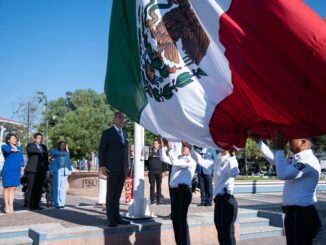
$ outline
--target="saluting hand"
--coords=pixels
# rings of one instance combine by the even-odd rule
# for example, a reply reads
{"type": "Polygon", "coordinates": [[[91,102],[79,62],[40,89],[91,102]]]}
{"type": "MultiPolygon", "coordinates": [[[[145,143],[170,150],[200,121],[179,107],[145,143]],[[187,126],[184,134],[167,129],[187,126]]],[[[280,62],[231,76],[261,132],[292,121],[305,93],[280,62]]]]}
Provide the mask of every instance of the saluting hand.
{"type": "Polygon", "coordinates": [[[11,148],[12,152],[19,152],[19,151],[16,146],[11,146],[12,150],[11,148]]]}

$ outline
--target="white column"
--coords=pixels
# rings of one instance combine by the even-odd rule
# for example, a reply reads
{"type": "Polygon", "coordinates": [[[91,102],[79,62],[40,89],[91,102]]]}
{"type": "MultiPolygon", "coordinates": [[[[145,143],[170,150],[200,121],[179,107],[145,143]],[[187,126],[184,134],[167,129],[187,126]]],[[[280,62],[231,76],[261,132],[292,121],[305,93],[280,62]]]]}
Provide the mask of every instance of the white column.
{"type": "Polygon", "coordinates": [[[0,130],[1,130],[0,135],[1,140],[0,143],[0,171],[1,171],[3,166],[4,160],[4,158],[1,150],[1,146],[3,143],[3,136],[6,129],[3,125],[1,125],[0,130]]]}
{"type": "Polygon", "coordinates": [[[133,199],[130,204],[128,211],[127,217],[136,219],[151,218],[150,213],[147,201],[144,197],[144,190],[145,186],[144,175],[144,158],[143,154],[144,144],[144,128],[136,123],[134,125],[134,160],[133,193],[133,199]]]}
{"type": "Polygon", "coordinates": [[[0,143],[0,147],[3,143],[3,136],[6,129],[2,124],[1,128],[0,137],[1,142],[0,143]]]}

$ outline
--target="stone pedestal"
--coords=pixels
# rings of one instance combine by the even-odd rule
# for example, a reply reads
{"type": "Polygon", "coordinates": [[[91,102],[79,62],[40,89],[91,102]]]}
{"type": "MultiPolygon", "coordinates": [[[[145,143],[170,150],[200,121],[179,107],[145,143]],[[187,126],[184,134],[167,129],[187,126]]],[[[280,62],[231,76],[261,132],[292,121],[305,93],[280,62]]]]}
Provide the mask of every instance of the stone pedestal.
{"type": "Polygon", "coordinates": [[[99,182],[98,172],[97,171],[95,172],[73,172],[68,178],[69,190],[68,188],[67,194],[72,195],[84,196],[89,197],[94,197],[98,196],[99,182]]]}

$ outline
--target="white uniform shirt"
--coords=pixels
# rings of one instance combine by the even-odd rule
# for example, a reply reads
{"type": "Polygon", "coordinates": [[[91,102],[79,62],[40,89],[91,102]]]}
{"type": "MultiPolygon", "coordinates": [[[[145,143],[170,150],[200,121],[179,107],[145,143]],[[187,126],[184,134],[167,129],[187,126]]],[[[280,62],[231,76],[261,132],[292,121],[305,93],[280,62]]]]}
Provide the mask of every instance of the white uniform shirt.
{"type": "Polygon", "coordinates": [[[291,205],[306,206],[313,204],[317,202],[316,192],[317,184],[319,179],[320,173],[320,165],[318,160],[313,153],[312,150],[306,150],[298,153],[294,155],[292,159],[284,157],[284,150],[279,150],[274,153],[261,141],[258,145],[263,154],[268,161],[272,164],[276,166],[277,177],[282,180],[285,180],[283,191],[283,205],[287,206],[291,205]]]}
{"type": "Polygon", "coordinates": [[[167,155],[165,150],[160,149],[160,155],[161,161],[165,162],[171,165],[172,165],[170,180],[170,184],[169,182],[171,188],[176,188],[180,184],[185,184],[189,186],[191,189],[192,179],[193,178],[196,168],[196,162],[192,159],[191,155],[185,156],[178,154],[178,147],[175,148],[177,149],[171,149],[167,155]]]}
{"type": "Polygon", "coordinates": [[[234,186],[234,179],[239,173],[238,162],[235,156],[226,155],[216,159],[203,159],[199,154],[192,150],[192,156],[198,164],[204,167],[209,168],[213,168],[214,184],[214,197],[218,195],[224,194],[225,192],[224,188],[226,188],[228,194],[233,194],[234,186]]]}

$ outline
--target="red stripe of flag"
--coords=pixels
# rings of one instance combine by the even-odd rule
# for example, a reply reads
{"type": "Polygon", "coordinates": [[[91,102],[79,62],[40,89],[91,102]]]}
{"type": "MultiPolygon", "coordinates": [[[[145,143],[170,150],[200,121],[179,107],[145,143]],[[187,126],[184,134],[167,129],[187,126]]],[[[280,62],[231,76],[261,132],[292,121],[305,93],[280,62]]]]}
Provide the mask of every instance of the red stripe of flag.
{"type": "Polygon", "coordinates": [[[253,0],[233,0],[229,10],[221,16],[219,33],[220,39],[226,50],[225,55],[229,62],[232,75],[232,82],[234,86],[234,92],[220,103],[216,108],[210,122],[210,128],[214,141],[219,145],[225,147],[221,142],[225,142],[240,147],[244,146],[248,128],[256,137],[269,138],[274,129],[283,128],[286,138],[297,138],[318,135],[326,133],[326,34],[326,23],[301,0],[275,0],[271,1],[253,0]]]}

